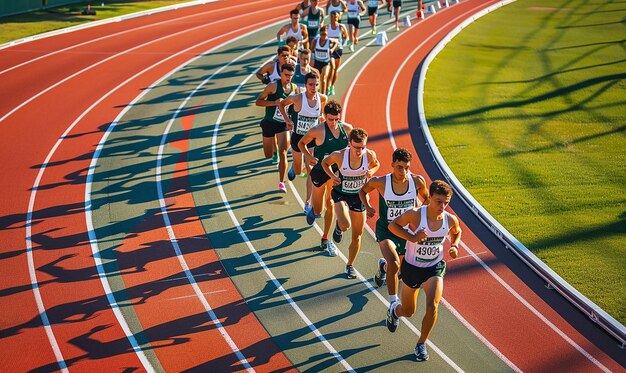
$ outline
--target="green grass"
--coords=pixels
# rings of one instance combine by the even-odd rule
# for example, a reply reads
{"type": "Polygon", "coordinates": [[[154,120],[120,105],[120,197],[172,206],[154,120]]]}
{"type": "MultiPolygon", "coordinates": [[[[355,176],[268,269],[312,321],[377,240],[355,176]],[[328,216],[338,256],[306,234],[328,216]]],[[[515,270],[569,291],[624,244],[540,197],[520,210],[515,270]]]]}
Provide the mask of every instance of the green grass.
{"type": "Polygon", "coordinates": [[[626,66],[624,21],[626,9],[619,1],[593,2],[578,0],[549,2],[534,0],[520,0],[480,19],[462,31],[438,56],[429,69],[425,89],[426,116],[437,144],[451,169],[472,194],[498,221],[563,278],[623,324],[626,320],[626,66]]]}
{"type": "Polygon", "coordinates": [[[30,36],[97,20],[105,19],[142,11],[185,2],[187,1],[163,0],[154,1],[140,0],[125,0],[115,1],[107,0],[105,1],[87,1],[80,3],[71,4],[66,6],[28,13],[0,18],[0,44],[30,36]],[[82,10],[86,8],[87,4],[91,4],[92,8],[97,11],[95,16],[84,16],[80,14],[82,10]],[[100,5],[104,2],[104,6],[100,5]]]}

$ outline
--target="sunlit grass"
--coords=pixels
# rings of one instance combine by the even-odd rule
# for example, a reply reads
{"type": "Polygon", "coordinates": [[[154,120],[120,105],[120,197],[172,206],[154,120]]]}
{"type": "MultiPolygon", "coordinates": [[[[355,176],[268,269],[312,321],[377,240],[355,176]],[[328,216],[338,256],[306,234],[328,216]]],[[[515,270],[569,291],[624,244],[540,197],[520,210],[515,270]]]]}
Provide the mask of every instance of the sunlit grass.
{"type": "Polygon", "coordinates": [[[429,68],[425,90],[426,115],[436,142],[451,169],[477,200],[501,223],[541,259],[572,285],[622,323],[626,322],[626,68],[623,25],[626,14],[623,4],[608,1],[591,3],[579,0],[549,3],[552,8],[545,8],[545,2],[520,0],[480,19],[465,29],[438,56],[429,68]]]}

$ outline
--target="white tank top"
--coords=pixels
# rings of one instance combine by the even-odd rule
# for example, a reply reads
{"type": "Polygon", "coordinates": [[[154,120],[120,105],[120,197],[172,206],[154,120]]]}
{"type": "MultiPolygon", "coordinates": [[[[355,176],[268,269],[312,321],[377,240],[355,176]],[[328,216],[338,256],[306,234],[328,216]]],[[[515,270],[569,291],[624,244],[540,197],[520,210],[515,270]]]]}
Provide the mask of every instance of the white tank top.
{"type": "Polygon", "coordinates": [[[360,18],[360,8],[357,0],[353,0],[353,1],[348,0],[347,4],[348,18],[349,19],[356,19],[360,18]]]}
{"type": "Polygon", "coordinates": [[[379,1],[377,0],[368,0],[368,7],[371,8],[378,8],[378,5],[379,1]]]}
{"type": "Polygon", "coordinates": [[[319,93],[315,93],[315,101],[316,103],[314,107],[310,106],[307,99],[306,92],[301,92],[302,97],[302,101],[301,110],[297,114],[297,120],[295,124],[294,132],[299,135],[305,135],[310,128],[318,124],[320,115],[321,114],[320,97],[319,93]]]}
{"type": "Polygon", "coordinates": [[[337,40],[338,41],[338,45],[337,49],[342,49],[343,45],[343,37],[341,31],[341,27],[339,23],[338,22],[336,30],[335,28],[334,30],[330,24],[329,24],[327,29],[328,33],[328,38],[332,38],[337,40]]]}
{"type": "Polygon", "coordinates": [[[337,5],[333,5],[329,0],[328,7],[328,13],[329,17],[330,15],[333,11],[340,13],[344,12],[343,11],[343,8],[341,2],[337,5]]]}
{"type": "Polygon", "coordinates": [[[271,82],[278,80],[280,80],[280,69],[278,65],[278,62],[275,62],[274,70],[270,76],[269,77],[271,82]]]}
{"type": "Polygon", "coordinates": [[[420,224],[418,228],[414,231],[406,228],[410,233],[414,234],[423,229],[429,235],[423,243],[406,242],[406,249],[405,260],[411,265],[422,268],[431,267],[443,259],[443,242],[449,233],[448,221],[450,218],[448,213],[444,211],[442,227],[435,231],[431,231],[428,226],[427,216],[426,211],[428,206],[423,206],[418,209],[421,215],[420,224]]]}
{"type": "Polygon", "coordinates": [[[383,198],[387,206],[387,221],[390,222],[410,208],[421,207],[421,202],[418,197],[417,190],[414,179],[411,175],[408,175],[409,186],[406,192],[401,195],[396,194],[393,190],[393,185],[392,180],[393,176],[391,173],[387,175],[386,174],[385,187],[383,198]]]}
{"type": "Polygon", "coordinates": [[[301,26],[299,23],[297,27],[297,32],[294,32],[291,26],[292,25],[289,25],[288,30],[286,34],[285,41],[289,36],[293,36],[297,38],[299,42],[303,42],[303,38],[301,26]]]}
{"type": "Polygon", "coordinates": [[[317,39],[314,53],[315,57],[315,60],[321,62],[330,62],[330,39],[327,38],[326,42],[324,46],[320,45],[320,39],[317,39]]]}
{"type": "Polygon", "coordinates": [[[339,191],[345,194],[357,194],[366,181],[366,174],[368,170],[369,163],[366,149],[363,149],[363,154],[360,166],[355,169],[352,169],[350,163],[350,151],[347,147],[343,156],[342,164],[339,170],[341,181],[341,183],[339,191]]]}

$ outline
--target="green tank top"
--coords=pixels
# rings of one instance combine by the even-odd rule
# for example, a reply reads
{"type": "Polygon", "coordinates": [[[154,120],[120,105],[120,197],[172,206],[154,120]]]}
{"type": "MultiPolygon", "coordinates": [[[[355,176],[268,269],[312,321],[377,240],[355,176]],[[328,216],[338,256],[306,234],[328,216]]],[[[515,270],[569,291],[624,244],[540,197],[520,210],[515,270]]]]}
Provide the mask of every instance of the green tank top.
{"type": "MultiPolygon", "coordinates": [[[[328,126],[326,122],[324,122],[325,131],[325,135],[323,144],[315,146],[314,151],[314,157],[320,161],[313,167],[322,170],[321,161],[328,155],[333,152],[346,148],[348,145],[348,137],[345,131],[343,123],[339,120],[338,125],[340,132],[338,138],[335,138],[328,126]]],[[[333,167],[334,169],[337,167],[333,167]]]]}
{"type": "MultiPolygon", "coordinates": [[[[264,121],[266,121],[280,124],[285,123],[285,120],[280,112],[277,106],[269,106],[265,108],[265,112],[264,121]]],[[[286,99],[291,93],[295,92],[296,87],[294,83],[290,83],[291,89],[289,93],[285,92],[282,85],[280,81],[276,81],[277,85],[276,93],[268,95],[267,101],[274,101],[279,98],[286,99]]]]}
{"type": "Polygon", "coordinates": [[[320,26],[321,10],[320,12],[319,10],[317,14],[312,14],[312,7],[309,7],[309,12],[307,16],[307,30],[309,35],[309,39],[312,40],[312,37],[316,36],[319,32],[320,26]]]}

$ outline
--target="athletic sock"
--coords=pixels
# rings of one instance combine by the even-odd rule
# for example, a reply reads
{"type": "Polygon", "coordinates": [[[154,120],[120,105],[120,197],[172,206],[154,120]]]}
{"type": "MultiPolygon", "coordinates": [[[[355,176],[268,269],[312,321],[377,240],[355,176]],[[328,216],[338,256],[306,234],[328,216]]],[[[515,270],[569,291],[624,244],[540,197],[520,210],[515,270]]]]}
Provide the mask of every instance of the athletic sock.
{"type": "Polygon", "coordinates": [[[389,299],[390,303],[392,303],[399,300],[398,299],[398,298],[396,294],[392,294],[394,295],[389,295],[389,299]]]}

